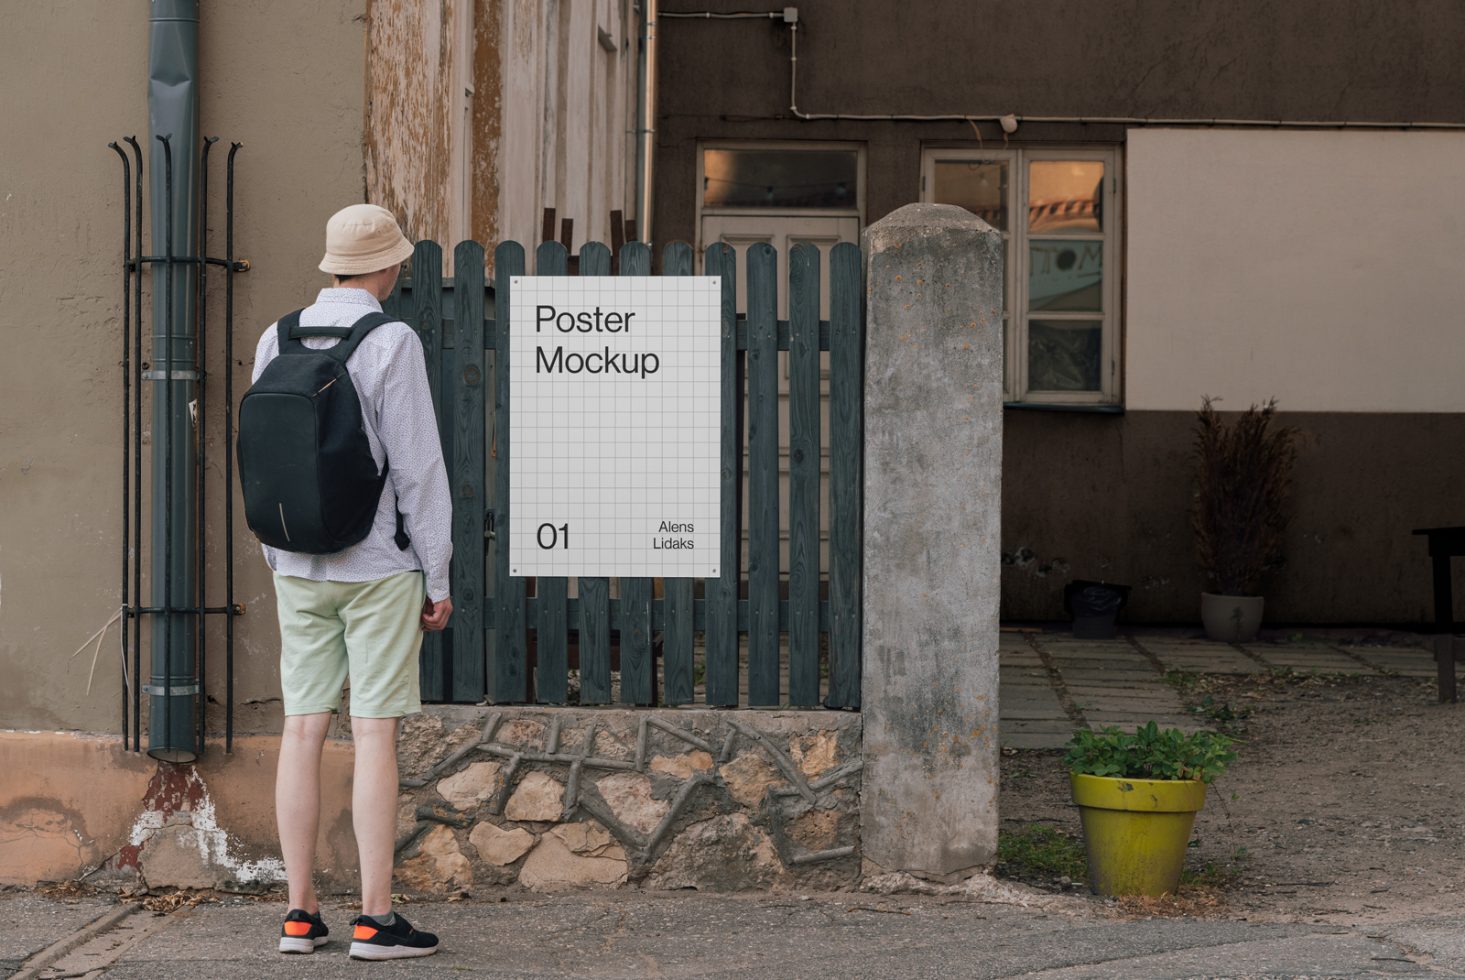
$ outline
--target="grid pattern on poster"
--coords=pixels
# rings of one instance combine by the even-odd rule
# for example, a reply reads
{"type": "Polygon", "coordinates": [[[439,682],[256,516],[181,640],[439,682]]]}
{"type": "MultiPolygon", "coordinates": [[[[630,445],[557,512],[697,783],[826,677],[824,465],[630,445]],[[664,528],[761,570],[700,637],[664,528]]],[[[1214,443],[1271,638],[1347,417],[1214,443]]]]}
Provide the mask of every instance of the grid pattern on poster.
{"type": "Polygon", "coordinates": [[[510,286],[510,574],[518,576],[718,577],[720,554],[720,422],[721,290],[719,277],[513,277],[510,286]]]}

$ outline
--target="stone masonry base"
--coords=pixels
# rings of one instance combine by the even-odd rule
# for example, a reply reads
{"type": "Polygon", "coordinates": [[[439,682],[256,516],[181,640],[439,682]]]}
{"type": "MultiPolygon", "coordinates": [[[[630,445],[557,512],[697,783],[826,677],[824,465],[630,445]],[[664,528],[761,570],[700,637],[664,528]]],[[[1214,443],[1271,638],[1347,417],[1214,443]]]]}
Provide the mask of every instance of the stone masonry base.
{"type": "Polygon", "coordinates": [[[780,888],[835,889],[855,887],[860,875],[861,720],[859,714],[826,711],[666,710],[433,706],[407,722],[402,739],[397,886],[416,894],[449,895],[482,886],[520,885],[536,891],[634,886],[662,889],[742,890],[780,888]]]}

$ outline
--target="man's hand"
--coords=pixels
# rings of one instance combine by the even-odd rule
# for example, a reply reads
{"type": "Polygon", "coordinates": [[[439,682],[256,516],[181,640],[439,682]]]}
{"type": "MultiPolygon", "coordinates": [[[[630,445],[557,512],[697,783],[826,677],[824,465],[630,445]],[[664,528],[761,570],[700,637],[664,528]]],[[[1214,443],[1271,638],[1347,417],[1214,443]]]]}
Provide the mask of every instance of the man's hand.
{"type": "Polygon", "coordinates": [[[430,598],[424,601],[421,617],[421,628],[426,631],[440,631],[445,628],[453,610],[451,599],[446,597],[434,603],[430,598]]]}

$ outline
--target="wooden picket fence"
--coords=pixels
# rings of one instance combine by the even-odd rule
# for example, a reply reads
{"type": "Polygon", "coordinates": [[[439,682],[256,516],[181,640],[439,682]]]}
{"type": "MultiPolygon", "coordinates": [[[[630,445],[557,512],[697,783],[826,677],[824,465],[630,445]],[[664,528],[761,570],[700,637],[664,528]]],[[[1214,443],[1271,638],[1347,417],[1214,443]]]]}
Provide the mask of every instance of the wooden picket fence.
{"type": "MultiPolygon", "coordinates": [[[[492,289],[485,281],[485,248],[469,240],[456,246],[452,281],[443,280],[441,246],[428,240],[417,245],[409,273],[384,308],[413,326],[423,341],[454,499],[453,621],[446,632],[429,636],[423,651],[421,681],[425,701],[605,705],[613,700],[613,663],[620,662],[619,702],[637,705],[697,703],[737,707],[745,657],[747,705],[860,706],[861,632],[863,318],[861,260],[857,246],[840,243],[829,253],[830,310],[820,319],[820,250],[808,243],[790,250],[787,321],[777,318],[777,254],[767,243],[751,245],[746,257],[748,311],[736,311],[737,253],[718,243],[705,252],[704,274],[722,276],[721,577],[715,580],[622,578],[615,591],[607,578],[579,578],[572,598],[567,578],[516,578],[508,575],[509,479],[509,302],[511,277],[527,274],[524,246],[505,241],[494,252],[492,289]],[[789,353],[789,568],[780,569],[778,351],[789,353]],[[820,567],[821,351],[828,351],[830,453],[827,570],[820,567]],[[742,496],[747,488],[748,561],[742,564],[742,496]],[[578,699],[567,683],[578,660],[578,699]]],[[[547,241],[536,250],[534,275],[569,275],[572,262],[563,244],[547,241]]],[[[652,275],[652,251],[644,243],[628,243],[619,250],[616,275],[652,275]]],[[[612,253],[604,244],[588,243],[573,263],[580,275],[612,275],[612,253]]],[[[693,249],[682,241],[664,247],[660,275],[693,275],[693,249]]]]}

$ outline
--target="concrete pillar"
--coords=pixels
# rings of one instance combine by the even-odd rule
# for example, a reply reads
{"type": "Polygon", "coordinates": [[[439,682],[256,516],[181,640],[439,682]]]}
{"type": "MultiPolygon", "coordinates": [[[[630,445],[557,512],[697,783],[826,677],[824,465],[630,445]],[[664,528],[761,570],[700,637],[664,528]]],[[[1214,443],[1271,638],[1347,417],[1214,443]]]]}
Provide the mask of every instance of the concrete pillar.
{"type": "Polygon", "coordinates": [[[999,233],[964,209],[948,205],[914,204],[901,208],[865,231],[866,311],[863,685],[864,757],[862,843],[867,873],[902,872],[934,880],[956,880],[992,863],[996,851],[998,771],[998,630],[1003,349],[1002,344],[1003,245],[999,233]]]}

